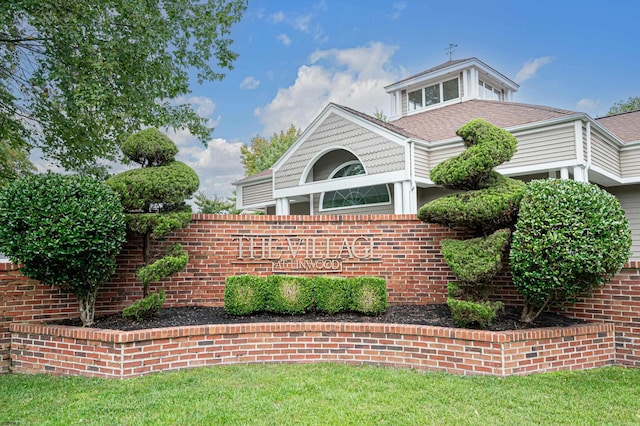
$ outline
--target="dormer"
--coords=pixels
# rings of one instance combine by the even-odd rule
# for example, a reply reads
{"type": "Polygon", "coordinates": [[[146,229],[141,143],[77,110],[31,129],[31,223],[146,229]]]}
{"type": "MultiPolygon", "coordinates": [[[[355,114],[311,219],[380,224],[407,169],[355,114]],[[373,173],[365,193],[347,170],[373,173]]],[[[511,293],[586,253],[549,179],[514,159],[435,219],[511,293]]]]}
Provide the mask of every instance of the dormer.
{"type": "Polygon", "coordinates": [[[397,82],[385,87],[386,92],[390,95],[391,109],[389,119],[393,120],[408,115],[473,99],[479,99],[501,101],[512,101],[513,95],[518,90],[519,85],[476,58],[452,60],[397,82]]]}

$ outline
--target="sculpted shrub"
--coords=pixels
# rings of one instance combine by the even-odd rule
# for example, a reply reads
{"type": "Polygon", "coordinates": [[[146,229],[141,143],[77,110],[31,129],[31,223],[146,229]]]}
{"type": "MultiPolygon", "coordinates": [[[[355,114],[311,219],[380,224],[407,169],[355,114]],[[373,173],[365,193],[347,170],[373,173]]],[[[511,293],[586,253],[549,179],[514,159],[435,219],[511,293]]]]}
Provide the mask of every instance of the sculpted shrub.
{"type": "Polygon", "coordinates": [[[575,301],[581,296],[587,295],[601,285],[621,268],[630,256],[631,234],[627,221],[618,201],[614,196],[592,184],[564,180],[551,179],[528,182],[522,201],[511,248],[510,261],[514,284],[526,300],[521,320],[531,322],[550,305],[562,306],[575,301]]]}
{"type": "Polygon", "coordinates": [[[525,186],[523,182],[506,177],[492,169],[510,159],[516,151],[517,139],[508,132],[481,119],[475,119],[463,126],[455,132],[464,142],[466,150],[457,156],[444,161],[431,170],[430,177],[433,182],[446,188],[465,191],[436,199],[422,206],[418,212],[418,219],[430,223],[437,223],[451,227],[465,227],[478,236],[465,240],[441,240],[441,248],[445,261],[457,278],[456,282],[450,284],[450,294],[447,302],[457,325],[465,327],[474,324],[488,328],[503,304],[486,300],[489,286],[503,266],[503,259],[508,249],[512,229],[517,219],[519,206],[525,186]]]}
{"type": "Polygon", "coordinates": [[[224,295],[224,305],[226,312],[232,315],[248,315],[261,312],[265,309],[265,288],[266,280],[262,277],[247,275],[235,276],[227,277],[224,295]]]}
{"type": "Polygon", "coordinates": [[[313,283],[312,278],[282,275],[273,275],[268,277],[265,288],[266,310],[273,313],[294,315],[299,314],[303,314],[312,306],[313,300],[313,283]]]}

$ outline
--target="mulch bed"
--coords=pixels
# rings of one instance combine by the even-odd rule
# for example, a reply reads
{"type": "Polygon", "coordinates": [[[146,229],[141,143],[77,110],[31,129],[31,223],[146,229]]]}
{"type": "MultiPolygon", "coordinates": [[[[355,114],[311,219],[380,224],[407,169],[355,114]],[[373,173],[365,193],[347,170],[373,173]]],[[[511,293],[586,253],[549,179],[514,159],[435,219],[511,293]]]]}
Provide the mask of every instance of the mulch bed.
{"type": "MultiPolygon", "coordinates": [[[[355,313],[342,313],[331,315],[311,311],[304,315],[277,315],[265,313],[245,316],[235,316],[227,314],[223,307],[206,307],[198,306],[171,308],[163,308],[155,318],[138,322],[124,319],[119,314],[96,318],[92,328],[123,330],[124,331],[168,327],[213,324],[228,324],[270,322],[361,322],[414,324],[456,328],[447,305],[443,304],[431,304],[429,305],[391,305],[384,314],[377,316],[368,316],[355,313]]],[[[544,313],[532,323],[523,323],[519,321],[521,308],[507,306],[496,320],[490,330],[499,331],[530,328],[553,327],[563,327],[586,322],[584,321],[566,317],[556,313],[544,313]]],[[[81,326],[80,320],[65,320],[54,323],[60,325],[81,326]]]]}

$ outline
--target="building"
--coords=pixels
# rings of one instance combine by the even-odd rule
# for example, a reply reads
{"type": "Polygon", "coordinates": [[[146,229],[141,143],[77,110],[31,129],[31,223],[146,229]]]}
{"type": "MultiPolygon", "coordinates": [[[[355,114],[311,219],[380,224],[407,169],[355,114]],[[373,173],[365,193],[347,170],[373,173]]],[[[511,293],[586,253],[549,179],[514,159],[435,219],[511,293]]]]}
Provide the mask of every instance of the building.
{"type": "Polygon", "coordinates": [[[378,214],[413,214],[425,203],[448,192],[429,180],[429,171],[440,162],[461,152],[465,147],[455,132],[460,126],[475,118],[482,118],[511,132],[518,140],[518,150],[511,160],[497,169],[505,175],[525,180],[551,177],[596,183],[617,196],[626,212],[634,237],[632,258],[640,259],[640,124],[640,110],[595,119],[584,113],[544,106],[515,103],[513,99],[519,85],[476,58],[449,61],[385,87],[391,101],[391,113],[387,122],[340,105],[329,104],[304,131],[299,138],[271,169],[236,182],[238,207],[244,209],[260,209],[275,215],[378,214]]]}

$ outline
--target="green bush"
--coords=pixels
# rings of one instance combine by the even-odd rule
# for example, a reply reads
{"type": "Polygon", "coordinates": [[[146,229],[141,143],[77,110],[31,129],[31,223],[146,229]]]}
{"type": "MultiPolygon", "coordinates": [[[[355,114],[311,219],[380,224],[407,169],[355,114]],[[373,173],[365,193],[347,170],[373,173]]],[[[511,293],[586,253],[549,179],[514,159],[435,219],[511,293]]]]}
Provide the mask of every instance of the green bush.
{"type": "Polygon", "coordinates": [[[358,277],[350,279],[352,286],[352,297],[350,306],[352,311],[358,312],[367,315],[378,315],[385,312],[388,305],[385,279],[377,277],[358,277]]]}
{"type": "Polygon", "coordinates": [[[524,182],[506,177],[496,172],[491,172],[488,179],[484,183],[485,188],[453,194],[435,199],[421,207],[418,212],[418,219],[428,223],[437,223],[450,227],[466,227],[484,235],[490,234],[498,229],[512,227],[517,219],[518,209],[525,187],[524,182]]]}
{"type": "Polygon", "coordinates": [[[316,277],[314,280],[315,306],[318,311],[332,314],[349,310],[351,298],[351,279],[339,277],[316,277]]]}
{"type": "Polygon", "coordinates": [[[483,301],[479,302],[475,302],[466,300],[462,300],[450,297],[447,301],[450,310],[455,323],[460,327],[467,327],[477,325],[482,328],[486,328],[490,327],[497,315],[504,307],[502,302],[483,301]]]}
{"type": "Polygon", "coordinates": [[[265,295],[266,299],[266,310],[270,312],[281,314],[304,314],[311,306],[313,302],[313,282],[311,278],[282,275],[272,275],[267,278],[265,295]]]}
{"type": "Polygon", "coordinates": [[[151,282],[160,280],[184,269],[189,261],[189,257],[187,252],[182,250],[182,246],[179,244],[174,244],[167,252],[165,256],[157,260],[153,263],[140,268],[137,272],[137,278],[142,281],[144,286],[148,286],[151,282]]]}
{"type": "Polygon", "coordinates": [[[465,240],[451,240],[449,239],[441,241],[441,250],[447,264],[456,276],[458,280],[467,283],[489,283],[497,274],[502,268],[502,262],[504,253],[508,245],[511,232],[508,228],[494,232],[491,236],[485,237],[481,237],[465,240]]]}
{"type": "Polygon", "coordinates": [[[122,314],[124,318],[132,319],[139,321],[151,318],[157,315],[166,299],[166,293],[162,290],[158,293],[153,293],[146,297],[135,302],[124,309],[122,314]]]}
{"type": "Polygon", "coordinates": [[[154,128],[149,128],[138,132],[128,137],[121,145],[121,149],[124,155],[130,160],[139,164],[143,167],[163,165],[168,163],[174,160],[177,153],[178,149],[171,139],[154,128]]]}
{"type": "Polygon", "coordinates": [[[125,223],[118,195],[103,184],[86,177],[48,173],[30,176],[14,181],[0,191],[0,251],[16,263],[23,263],[21,271],[25,276],[39,281],[43,284],[59,286],[70,291],[78,298],[83,325],[90,325],[93,321],[96,295],[101,284],[109,280],[116,268],[116,258],[125,239],[125,223]]]}
{"type": "Polygon", "coordinates": [[[440,163],[430,171],[430,178],[434,183],[453,189],[473,190],[480,189],[482,183],[486,180],[493,168],[511,159],[516,150],[517,140],[511,133],[499,127],[493,125],[481,119],[476,119],[470,121],[455,132],[461,137],[467,149],[457,156],[448,159],[440,163]]]}
{"type": "Polygon", "coordinates": [[[510,263],[514,284],[525,300],[522,321],[531,321],[550,305],[563,305],[574,302],[579,296],[588,294],[621,268],[630,256],[631,235],[627,221],[618,201],[615,197],[594,185],[566,180],[549,179],[532,181],[527,184],[511,246],[510,263]]]}
{"type": "Polygon", "coordinates": [[[265,288],[266,280],[262,277],[247,275],[233,276],[227,278],[224,295],[224,305],[226,312],[232,315],[248,315],[261,312],[265,309],[265,288]]]}

